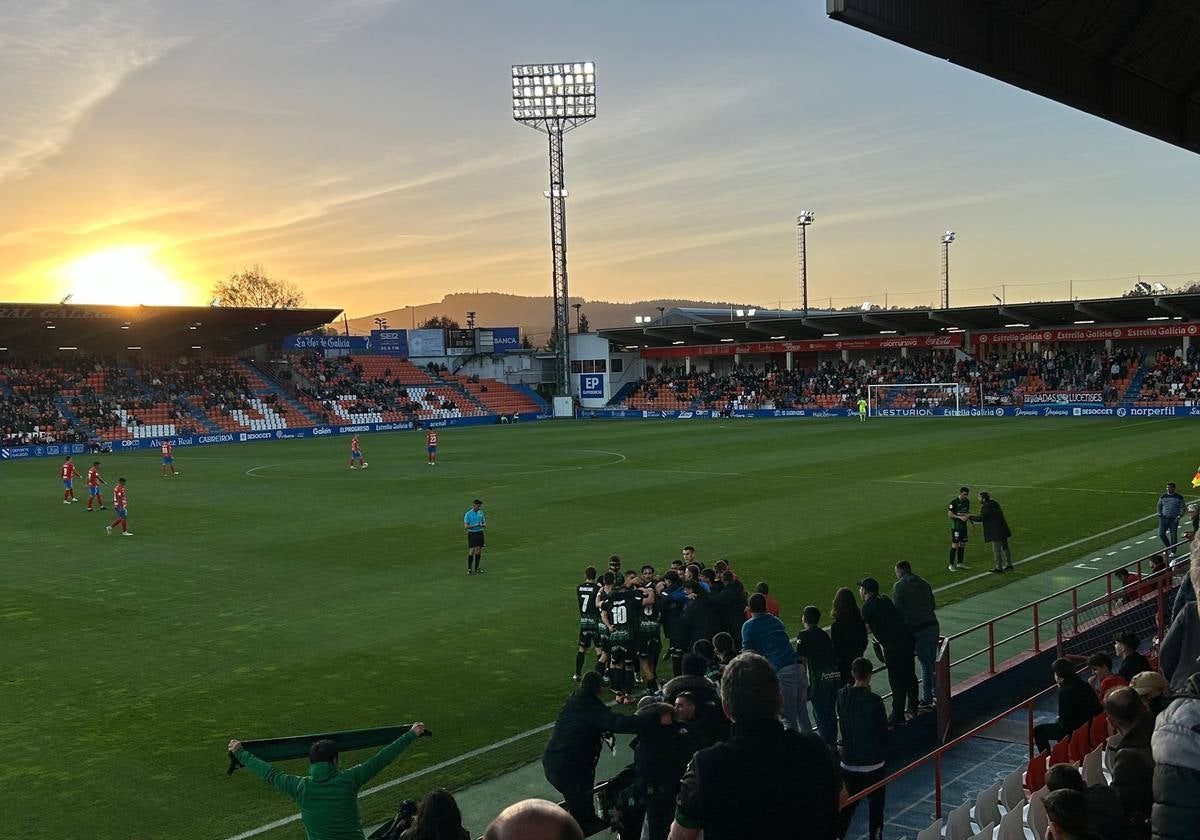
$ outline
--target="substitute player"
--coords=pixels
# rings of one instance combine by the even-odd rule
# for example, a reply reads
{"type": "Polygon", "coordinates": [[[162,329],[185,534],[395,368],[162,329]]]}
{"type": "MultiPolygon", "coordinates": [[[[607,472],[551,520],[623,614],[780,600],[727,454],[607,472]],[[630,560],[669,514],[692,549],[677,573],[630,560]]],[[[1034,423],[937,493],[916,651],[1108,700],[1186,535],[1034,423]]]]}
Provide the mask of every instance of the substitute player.
{"type": "Polygon", "coordinates": [[[106,484],[100,476],[99,472],[100,462],[96,460],[87,472],[86,483],[89,496],[86,509],[90,513],[93,509],[93,501],[97,502],[99,511],[105,509],[103,497],[100,488],[101,484],[106,484]]]}
{"type": "Polygon", "coordinates": [[[429,466],[434,466],[437,462],[437,457],[438,435],[434,429],[430,428],[426,431],[427,462],[429,466]]]}
{"type": "Polygon", "coordinates": [[[132,536],[132,532],[128,530],[127,514],[126,479],[122,477],[118,479],[113,491],[114,511],[116,518],[111,524],[106,526],[106,533],[111,534],[114,528],[119,525],[123,536],[132,536]]]}
{"type": "Polygon", "coordinates": [[[60,474],[62,479],[64,490],[63,503],[68,505],[78,500],[74,497],[73,487],[73,479],[80,474],[70,455],[67,455],[61,467],[60,474]]]}
{"type": "Polygon", "coordinates": [[[966,545],[968,541],[968,522],[970,518],[969,487],[961,487],[958,495],[949,502],[947,514],[950,522],[951,536],[951,543],[948,570],[952,572],[959,570],[966,569],[964,558],[966,545]]]}
{"type": "Polygon", "coordinates": [[[868,403],[866,399],[862,397],[860,397],[857,402],[858,414],[860,422],[865,422],[867,415],[868,403]]]}
{"type": "Polygon", "coordinates": [[[173,444],[168,440],[163,440],[160,445],[162,459],[161,470],[161,476],[165,478],[168,474],[168,470],[170,470],[170,475],[174,476],[180,474],[174,469],[173,450],[173,444]]]}
{"type": "Polygon", "coordinates": [[[363,458],[360,443],[359,435],[355,434],[352,439],[351,444],[351,454],[349,463],[351,469],[356,469],[358,465],[364,470],[368,465],[363,458]]]}
{"type": "Polygon", "coordinates": [[[580,680],[587,649],[594,647],[599,657],[600,645],[598,637],[599,613],[596,599],[601,587],[597,582],[597,569],[593,566],[588,566],[585,570],[585,580],[577,586],[577,596],[580,612],[578,646],[575,668],[574,681],[580,680]]]}
{"type": "Polygon", "coordinates": [[[467,561],[468,575],[482,573],[480,566],[481,554],[485,544],[484,531],[486,523],[481,500],[477,498],[473,500],[471,508],[465,513],[463,521],[468,541],[468,556],[467,561]],[[472,570],[472,560],[475,566],[472,570]]]}

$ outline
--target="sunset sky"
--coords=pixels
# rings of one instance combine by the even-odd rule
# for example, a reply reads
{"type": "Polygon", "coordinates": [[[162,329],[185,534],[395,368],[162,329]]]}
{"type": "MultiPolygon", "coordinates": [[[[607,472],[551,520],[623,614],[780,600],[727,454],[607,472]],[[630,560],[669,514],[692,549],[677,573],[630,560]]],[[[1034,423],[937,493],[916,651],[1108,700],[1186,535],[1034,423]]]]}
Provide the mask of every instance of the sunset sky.
{"type": "Polygon", "coordinates": [[[550,289],[544,137],[510,120],[509,66],[514,63],[594,60],[600,117],[567,138],[571,293],[592,299],[625,300],[667,296],[795,303],[795,214],[810,207],[809,266],[813,302],[919,304],[937,301],[941,232],[953,227],[953,303],[982,303],[1005,284],[1009,300],[1066,297],[1070,279],[1078,297],[1119,293],[1135,274],[1173,275],[1168,284],[1199,278],[1200,157],[827,20],[824,0],[614,0],[546,3],[389,0],[295,0],[268,3],[165,0],[48,1],[0,4],[0,301],[40,301],[205,303],[213,280],[256,263],[305,289],[310,304],[344,307],[351,317],[439,299],[445,292],[484,290],[546,295],[550,289]]]}

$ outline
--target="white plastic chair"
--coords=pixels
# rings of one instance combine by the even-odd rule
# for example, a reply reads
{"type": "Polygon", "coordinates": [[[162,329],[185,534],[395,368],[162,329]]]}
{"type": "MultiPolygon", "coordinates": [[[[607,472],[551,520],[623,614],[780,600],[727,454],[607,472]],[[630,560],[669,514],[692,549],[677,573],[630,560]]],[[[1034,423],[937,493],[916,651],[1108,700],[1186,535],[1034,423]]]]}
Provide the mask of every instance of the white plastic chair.
{"type": "Polygon", "coordinates": [[[1000,784],[998,783],[979,792],[975,807],[972,812],[972,822],[977,826],[983,826],[990,823],[994,827],[1001,819],[1001,814],[998,805],[998,799],[1000,784]]]}
{"type": "Polygon", "coordinates": [[[969,840],[972,833],[970,821],[971,807],[970,802],[965,802],[950,812],[946,820],[946,830],[945,834],[946,840],[969,840]]]}
{"type": "Polygon", "coordinates": [[[1011,811],[1020,808],[1024,801],[1023,774],[1023,769],[1017,769],[1003,780],[999,795],[1000,801],[1006,811],[1011,811]]]}
{"type": "Polygon", "coordinates": [[[1083,780],[1086,785],[1107,784],[1102,768],[1103,746],[1099,746],[1086,755],[1081,766],[1081,772],[1083,780]]]}
{"type": "Polygon", "coordinates": [[[994,840],[994,836],[996,825],[995,823],[988,823],[976,834],[971,837],[970,840],[994,840]]]}
{"type": "Polygon", "coordinates": [[[940,840],[943,823],[943,819],[939,818],[933,821],[929,826],[918,833],[916,840],[940,840]]]}
{"type": "Polygon", "coordinates": [[[1008,811],[999,822],[996,840],[1025,840],[1024,827],[1021,807],[1016,807],[1008,811]]]}
{"type": "Polygon", "coordinates": [[[1037,840],[1043,840],[1046,836],[1046,832],[1048,825],[1048,817],[1042,800],[1046,791],[1044,787],[1031,794],[1026,819],[1029,826],[1037,840]]]}

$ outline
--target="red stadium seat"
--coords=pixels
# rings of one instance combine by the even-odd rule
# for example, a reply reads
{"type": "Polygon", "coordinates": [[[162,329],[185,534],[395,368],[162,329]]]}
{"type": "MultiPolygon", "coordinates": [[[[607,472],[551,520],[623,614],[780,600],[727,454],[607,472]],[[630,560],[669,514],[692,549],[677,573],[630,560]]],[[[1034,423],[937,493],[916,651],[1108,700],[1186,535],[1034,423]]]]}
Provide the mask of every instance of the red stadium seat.
{"type": "Polygon", "coordinates": [[[1051,766],[1068,763],[1070,762],[1069,753],[1070,744],[1066,738],[1057,742],[1051,750],[1048,765],[1051,766]]]}
{"type": "Polygon", "coordinates": [[[1024,786],[1027,791],[1033,792],[1044,787],[1047,768],[1047,763],[1050,756],[1050,752],[1041,752],[1033,757],[1028,763],[1024,781],[1024,786]]]}
{"type": "Polygon", "coordinates": [[[1090,738],[1090,724],[1084,724],[1075,730],[1070,737],[1068,753],[1071,762],[1076,763],[1081,762],[1091,749],[1090,738]]]}
{"type": "Polygon", "coordinates": [[[1107,715],[1102,712],[1094,717],[1090,727],[1089,740],[1091,747],[1095,747],[1105,743],[1109,735],[1109,725],[1107,715]]]}

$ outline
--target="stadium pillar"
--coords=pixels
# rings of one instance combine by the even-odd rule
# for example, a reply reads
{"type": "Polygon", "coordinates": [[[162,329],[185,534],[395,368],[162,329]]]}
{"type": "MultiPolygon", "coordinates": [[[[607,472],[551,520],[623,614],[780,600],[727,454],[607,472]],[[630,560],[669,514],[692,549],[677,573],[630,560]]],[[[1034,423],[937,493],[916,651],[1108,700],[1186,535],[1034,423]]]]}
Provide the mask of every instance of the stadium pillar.
{"type": "Polygon", "coordinates": [[[848,350],[842,350],[841,355],[842,361],[848,363],[850,360],[850,355],[848,350]]]}
{"type": "Polygon", "coordinates": [[[1190,336],[1185,335],[1182,339],[1182,344],[1183,356],[1185,360],[1187,359],[1189,348],[1190,350],[1190,336]]]}
{"type": "Polygon", "coordinates": [[[785,360],[786,370],[790,373],[793,369],[793,351],[787,351],[785,356],[785,360]]]}
{"type": "Polygon", "coordinates": [[[908,358],[908,349],[905,345],[900,348],[902,358],[908,358]]]}
{"type": "Polygon", "coordinates": [[[686,355],[685,360],[685,373],[690,375],[691,371],[691,357],[686,355]]]}
{"type": "Polygon", "coordinates": [[[1113,348],[1112,339],[1106,339],[1104,343],[1105,347],[1105,353],[1111,354],[1113,348]]]}
{"type": "Polygon", "coordinates": [[[735,353],[734,356],[734,363],[735,367],[739,365],[740,365],[740,354],[735,353]]]}

